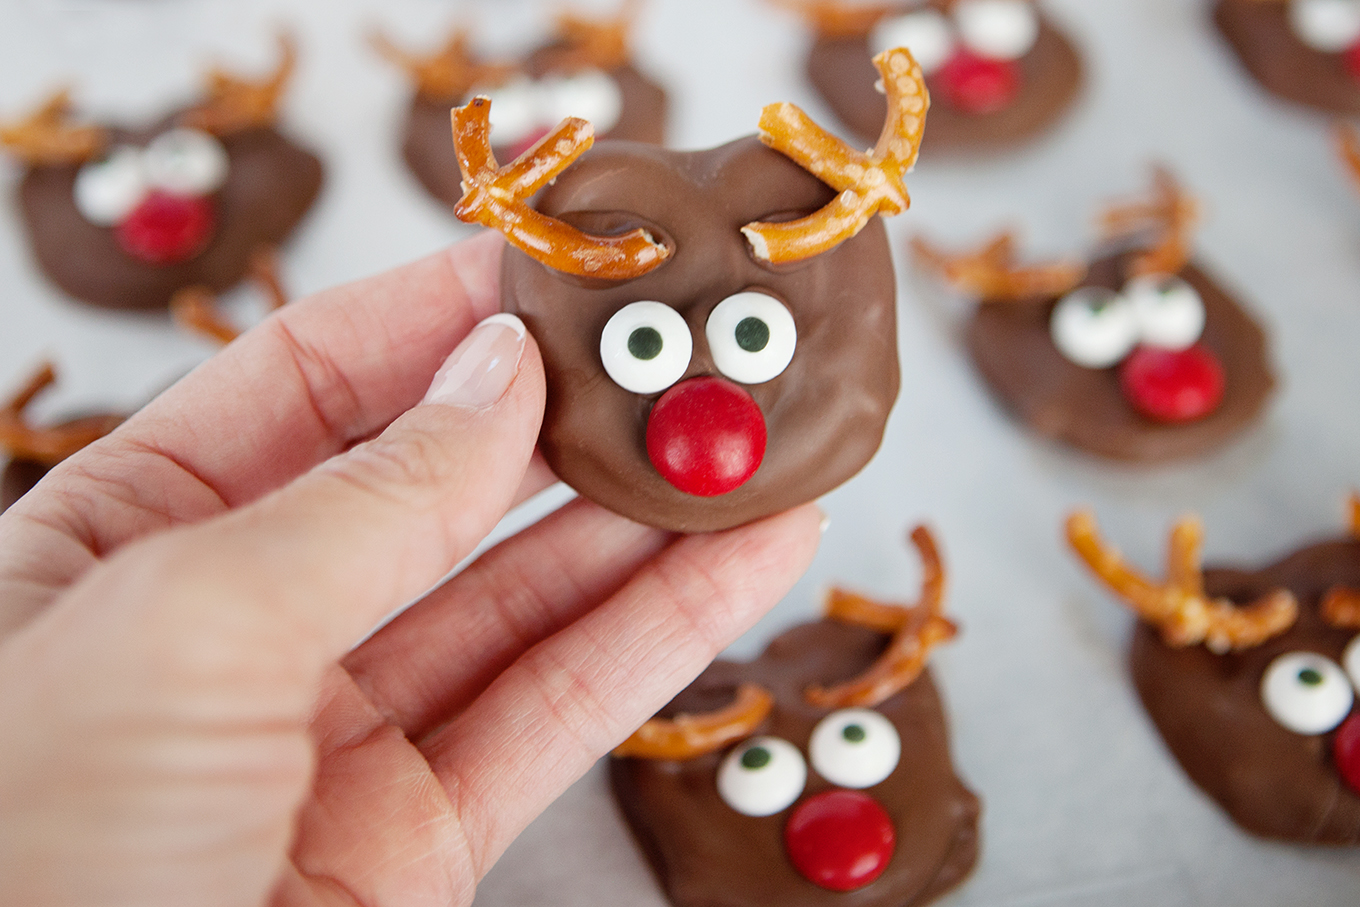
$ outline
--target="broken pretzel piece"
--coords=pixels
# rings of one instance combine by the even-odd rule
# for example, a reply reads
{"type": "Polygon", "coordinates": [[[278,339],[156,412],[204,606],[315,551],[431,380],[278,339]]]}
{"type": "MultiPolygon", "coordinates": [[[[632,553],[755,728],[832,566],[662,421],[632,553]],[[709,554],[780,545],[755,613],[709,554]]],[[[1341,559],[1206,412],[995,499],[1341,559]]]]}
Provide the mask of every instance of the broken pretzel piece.
{"type": "Polygon", "coordinates": [[[920,66],[905,47],[879,53],[873,61],[880,72],[888,101],[888,115],[876,147],[869,153],[858,152],[814,123],[800,108],[787,102],[765,106],[759,124],[761,142],[790,158],[840,193],[831,203],[808,217],[780,223],[752,222],[741,228],[756,258],[774,263],[799,261],[821,254],[857,234],[875,214],[893,215],[906,211],[911,201],[903,180],[916,161],[930,101],[920,66]]]}
{"type": "Polygon", "coordinates": [[[820,38],[857,38],[867,36],[879,21],[898,9],[898,5],[880,4],[871,5],[846,3],[842,0],[773,0],[774,4],[801,15],[820,38]]]}
{"type": "Polygon", "coordinates": [[[1015,266],[1015,235],[1006,230],[975,252],[950,254],[939,249],[920,236],[911,239],[911,248],[917,260],[936,272],[948,284],[985,302],[1010,302],[1060,296],[1079,285],[1087,271],[1086,265],[1074,262],[1058,262],[1022,267],[1015,266]]]}
{"type": "Polygon", "coordinates": [[[457,217],[466,222],[476,222],[502,231],[511,243],[534,259],[558,271],[580,276],[613,280],[631,279],[654,269],[669,257],[671,250],[640,228],[618,236],[593,236],[533,209],[526,200],[558,175],[593,144],[593,127],[585,119],[567,118],[512,163],[498,168],[489,140],[490,99],[478,96],[466,105],[452,109],[452,125],[455,148],[463,178],[463,195],[454,210],[457,217]]]}
{"type": "Polygon", "coordinates": [[[297,40],[289,33],[280,33],[277,38],[281,59],[273,73],[262,79],[246,79],[221,68],[211,69],[207,75],[207,100],[184,115],[184,125],[200,129],[222,136],[257,128],[271,127],[277,120],[279,102],[296,67],[297,55],[297,40]]]}
{"type": "Polygon", "coordinates": [[[1152,199],[1114,204],[1107,208],[1099,220],[1106,237],[1122,237],[1148,230],[1159,232],[1158,239],[1150,248],[1134,257],[1129,267],[1130,277],[1158,274],[1175,275],[1189,262],[1191,233],[1200,216],[1199,204],[1186,193],[1167,168],[1158,165],[1153,171],[1152,199]]]}
{"type": "Polygon", "coordinates": [[[757,728],[773,708],[774,700],[771,693],[758,685],[744,684],[738,688],[735,700],[729,705],[713,712],[698,715],[682,714],[670,719],[652,718],[613,751],[613,756],[651,759],[686,760],[717,750],[748,735],[757,728]]]}
{"type": "Polygon", "coordinates": [[[80,164],[98,157],[107,145],[107,133],[103,128],[91,125],[78,126],[71,123],[70,89],[64,87],[52,94],[35,112],[17,122],[0,124],[0,144],[8,148],[23,161],[31,165],[49,165],[80,164]]]}
{"type": "Polygon", "coordinates": [[[639,0],[626,0],[615,16],[602,19],[595,19],[565,12],[557,16],[558,41],[563,47],[561,55],[555,58],[556,67],[566,73],[584,69],[613,70],[625,65],[631,58],[629,35],[637,16],[640,5],[639,0]]]}
{"type": "Polygon", "coordinates": [[[420,97],[434,103],[456,103],[474,88],[489,88],[502,84],[518,71],[515,65],[490,63],[476,59],[470,48],[469,32],[465,29],[455,29],[442,47],[431,54],[422,56],[400,48],[382,32],[375,30],[369,34],[369,43],[379,54],[407,73],[420,97]]]}
{"type": "Polygon", "coordinates": [[[24,411],[32,399],[57,379],[52,363],[44,363],[25,386],[0,411],[0,448],[7,449],[13,458],[35,461],[47,466],[54,465],[110,432],[124,420],[121,416],[109,415],[92,416],[74,420],[48,428],[36,428],[28,424],[24,417],[24,411]]]}

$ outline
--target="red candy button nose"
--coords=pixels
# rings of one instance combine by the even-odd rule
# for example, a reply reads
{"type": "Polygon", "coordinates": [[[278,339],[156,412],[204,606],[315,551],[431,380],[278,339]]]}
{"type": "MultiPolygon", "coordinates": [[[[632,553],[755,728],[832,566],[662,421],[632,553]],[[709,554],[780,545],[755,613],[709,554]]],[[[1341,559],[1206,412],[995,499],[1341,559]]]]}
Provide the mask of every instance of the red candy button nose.
{"type": "Polygon", "coordinates": [[[1212,352],[1198,344],[1179,351],[1140,345],[1125,359],[1120,368],[1121,387],[1126,398],[1137,411],[1152,419],[1165,422],[1188,422],[1207,416],[1217,408],[1224,394],[1225,382],[1222,366],[1212,352]]]}
{"type": "Polygon", "coordinates": [[[964,49],[955,53],[939,70],[938,83],[942,93],[950,104],[961,111],[972,114],[985,114],[995,112],[1009,105],[1018,93],[1021,79],[1019,68],[1013,61],[987,59],[964,49]]]}
{"type": "Polygon", "coordinates": [[[202,250],[211,237],[215,223],[215,210],[211,198],[206,196],[190,197],[172,195],[164,192],[151,192],[116,228],[116,235],[121,246],[128,254],[146,263],[157,265],[171,264],[189,259],[202,250]]]}
{"type": "Polygon", "coordinates": [[[1333,755],[1339,774],[1353,792],[1360,793],[1360,710],[1351,714],[1338,728],[1333,743],[1333,755]]]}
{"type": "Polygon", "coordinates": [[[832,790],[815,795],[799,804],[787,821],[784,834],[787,853],[795,868],[807,879],[820,887],[839,892],[851,891],[865,886],[880,876],[888,865],[895,848],[895,834],[891,820],[884,809],[871,797],[859,791],[832,790]]]}
{"type": "Polygon", "coordinates": [[[1351,75],[1358,80],[1360,80],[1360,42],[1356,42],[1344,51],[1344,59],[1346,68],[1351,75]]]}
{"type": "Polygon", "coordinates": [[[684,381],[668,390],[653,406],[646,429],[646,444],[650,460],[661,475],[680,491],[699,496],[715,496],[731,491],[746,482],[760,466],[766,446],[766,426],[761,412],[750,395],[732,383],[716,377],[700,377],[684,381]]]}

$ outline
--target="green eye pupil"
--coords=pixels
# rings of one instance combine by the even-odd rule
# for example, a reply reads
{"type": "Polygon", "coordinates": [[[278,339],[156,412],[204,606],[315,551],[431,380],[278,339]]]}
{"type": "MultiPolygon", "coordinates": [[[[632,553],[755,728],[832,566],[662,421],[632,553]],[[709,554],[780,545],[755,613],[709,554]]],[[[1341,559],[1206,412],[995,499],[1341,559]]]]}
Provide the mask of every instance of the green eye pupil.
{"type": "Polygon", "coordinates": [[[859,743],[865,740],[867,736],[865,729],[861,726],[857,724],[851,724],[842,729],[842,735],[845,740],[851,743],[859,743]]]}
{"type": "Polygon", "coordinates": [[[745,351],[754,353],[762,350],[769,344],[770,332],[768,325],[760,319],[755,317],[748,317],[741,320],[735,328],[735,339],[739,347],[745,351]]]}
{"type": "Polygon", "coordinates": [[[759,769],[768,765],[772,758],[769,750],[764,747],[759,746],[755,746],[748,749],[742,754],[740,762],[743,768],[750,769],[759,769]]]}
{"type": "Polygon", "coordinates": [[[1302,683],[1308,686],[1319,686],[1323,681],[1323,677],[1320,672],[1312,668],[1302,668],[1298,674],[1298,680],[1302,683]]]}
{"type": "Polygon", "coordinates": [[[654,327],[638,327],[630,334],[627,342],[627,346],[630,354],[638,360],[650,360],[655,358],[661,353],[663,346],[663,339],[661,335],[654,327]]]}

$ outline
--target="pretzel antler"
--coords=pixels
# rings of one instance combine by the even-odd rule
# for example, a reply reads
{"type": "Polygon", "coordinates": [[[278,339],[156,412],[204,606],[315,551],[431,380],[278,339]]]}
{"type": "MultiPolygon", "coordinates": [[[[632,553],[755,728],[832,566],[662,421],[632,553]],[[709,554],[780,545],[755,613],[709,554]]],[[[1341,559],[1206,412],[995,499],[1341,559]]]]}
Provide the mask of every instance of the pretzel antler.
{"type": "Polygon", "coordinates": [[[761,142],[789,157],[840,193],[830,204],[808,217],[781,223],[752,222],[742,228],[756,258],[776,263],[799,261],[822,253],[857,234],[875,214],[894,215],[908,209],[911,200],[902,180],[915,164],[930,102],[921,69],[907,49],[899,48],[878,54],[873,61],[882,75],[888,102],[888,116],[876,147],[869,153],[859,153],[815,124],[800,108],[787,102],[764,107],[759,125],[761,142]]]}
{"type": "Polygon", "coordinates": [[[1167,581],[1159,584],[1143,576],[1124,562],[1118,552],[1101,540],[1093,513],[1083,510],[1070,515],[1065,526],[1069,544],[1093,572],[1145,621],[1159,629],[1167,646],[1184,647],[1202,643],[1214,653],[1254,647],[1287,630],[1297,619],[1298,607],[1293,594],[1279,588],[1242,607],[1225,598],[1208,599],[1203,587],[1199,556],[1202,542],[1202,527],[1195,518],[1183,518],[1172,529],[1168,553],[1167,581]]]}
{"type": "Polygon", "coordinates": [[[715,751],[752,733],[772,710],[774,700],[770,692],[756,685],[744,684],[738,688],[735,700],[723,709],[699,715],[682,714],[670,719],[652,718],[613,751],[613,756],[665,760],[687,760],[715,751]]]}
{"type": "Polygon", "coordinates": [[[72,421],[57,427],[42,429],[32,427],[25,420],[24,411],[34,397],[56,380],[54,366],[49,362],[43,364],[24,387],[0,411],[0,446],[8,450],[13,457],[34,461],[51,466],[112,431],[123,419],[117,416],[94,416],[72,421]]]}
{"type": "Polygon", "coordinates": [[[562,13],[557,18],[558,39],[565,49],[556,59],[557,68],[568,71],[591,68],[609,71],[624,65],[631,59],[629,36],[640,7],[640,0],[626,0],[616,15],[601,19],[589,18],[570,13],[562,13]]]}
{"type": "Polygon", "coordinates": [[[1157,165],[1153,170],[1153,184],[1150,199],[1115,204],[1108,207],[1100,217],[1102,229],[1108,237],[1124,236],[1150,229],[1158,230],[1161,234],[1156,244],[1134,258],[1129,267],[1130,276],[1178,273],[1189,260],[1191,235],[1200,215],[1199,204],[1185,192],[1167,168],[1157,165]]]}
{"type": "Polygon", "coordinates": [[[923,567],[922,592],[917,604],[910,607],[882,604],[839,589],[831,589],[826,604],[827,617],[894,635],[886,650],[859,676],[830,687],[812,686],[803,692],[809,704],[824,708],[871,707],[884,701],[913,682],[924,668],[931,648],[956,636],[957,626],[943,615],[945,575],[936,543],[928,529],[918,525],[909,537],[920,553],[923,567]]]}
{"type": "Polygon", "coordinates": [[[1079,285],[1087,270],[1086,265],[1075,262],[1056,262],[1026,267],[1015,267],[1015,234],[1005,230],[975,252],[948,254],[918,236],[911,239],[911,248],[917,260],[937,273],[948,284],[985,302],[1010,302],[1060,296],[1079,285]]]}
{"type": "MultiPolygon", "coordinates": [[[[1333,626],[1348,629],[1360,629],[1360,588],[1337,586],[1328,590],[1321,601],[1319,607],[1321,615],[1325,621],[1333,626]]],[[[1353,492],[1349,497],[1347,505],[1348,515],[1348,532],[1353,541],[1360,542],[1360,494],[1353,492]]]]}
{"type": "Polygon", "coordinates": [[[1349,174],[1355,183],[1360,187],[1360,134],[1353,128],[1339,123],[1335,128],[1334,133],[1338,153],[1346,167],[1349,174]]]}
{"type": "Polygon", "coordinates": [[[491,87],[502,83],[517,71],[517,67],[509,64],[488,63],[476,58],[471,51],[468,29],[460,28],[453,31],[441,48],[426,56],[415,54],[398,47],[381,31],[374,29],[369,36],[369,43],[379,54],[407,73],[415,85],[417,94],[428,101],[439,103],[454,103],[463,99],[470,90],[477,87],[491,87]]]}
{"type": "Polygon", "coordinates": [[[852,5],[839,0],[771,0],[775,5],[801,15],[819,36],[829,38],[855,38],[867,35],[881,19],[893,12],[898,6],[888,4],[866,5],[860,4],[852,5]]]}
{"type": "Polygon", "coordinates": [[[184,115],[184,124],[219,135],[225,135],[271,125],[276,121],[279,101],[296,67],[297,53],[296,39],[290,34],[281,32],[277,38],[281,59],[273,73],[262,79],[251,80],[237,76],[216,66],[206,74],[206,100],[184,115]]]}
{"type": "Polygon", "coordinates": [[[100,127],[91,125],[76,126],[70,123],[71,104],[69,88],[61,88],[47,98],[38,109],[26,117],[12,123],[0,124],[0,144],[8,148],[22,160],[31,165],[49,165],[80,164],[97,157],[107,145],[107,132],[100,127]]]}
{"type": "Polygon", "coordinates": [[[498,168],[489,140],[490,99],[478,96],[465,106],[452,109],[453,140],[463,178],[463,195],[454,210],[457,217],[466,222],[476,222],[501,230],[513,245],[551,268],[575,275],[615,280],[635,278],[659,266],[670,254],[670,249],[640,228],[618,236],[597,236],[581,232],[562,221],[534,210],[525,200],[557,176],[593,144],[593,127],[585,119],[567,118],[512,163],[498,168]]]}

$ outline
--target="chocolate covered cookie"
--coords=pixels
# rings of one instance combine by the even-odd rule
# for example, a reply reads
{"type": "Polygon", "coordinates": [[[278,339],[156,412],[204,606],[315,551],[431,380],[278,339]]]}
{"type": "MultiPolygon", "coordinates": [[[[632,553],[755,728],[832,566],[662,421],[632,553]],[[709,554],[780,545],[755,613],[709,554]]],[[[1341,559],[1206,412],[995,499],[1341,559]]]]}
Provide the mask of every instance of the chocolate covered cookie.
{"type": "Polygon", "coordinates": [[[781,0],[780,5],[796,9],[806,17],[816,34],[806,62],[807,77],[845,126],[861,139],[870,141],[883,117],[884,97],[875,90],[876,73],[866,62],[870,55],[889,47],[906,46],[921,64],[934,102],[929,135],[922,148],[926,156],[1005,150],[1046,132],[1072,106],[1083,80],[1082,64],[1074,45],[1033,0],[929,0],[868,6],[847,4],[840,0],[781,0]]]}
{"type": "Polygon", "coordinates": [[[1350,0],[1217,0],[1214,9],[1214,21],[1242,64],[1263,88],[1281,98],[1334,114],[1360,115],[1360,4],[1350,0]]]}
{"type": "Polygon", "coordinates": [[[1098,538],[1093,516],[1081,512],[1068,520],[1069,541],[1089,566],[1141,618],[1130,647],[1130,668],[1141,699],[1166,744],[1191,779],[1223,807],[1240,826],[1256,835],[1315,844],[1360,845],[1360,711],[1354,708],[1356,689],[1360,688],[1360,499],[1351,499],[1352,525],[1349,537],[1310,544],[1262,569],[1199,568],[1200,526],[1190,518],[1173,528],[1166,581],[1149,580],[1127,565],[1098,538]]]}
{"type": "Polygon", "coordinates": [[[658,144],[664,142],[668,103],[665,91],[635,66],[627,39],[639,4],[629,1],[615,19],[595,20],[565,14],[559,17],[557,33],[551,41],[518,60],[494,61],[481,58],[472,48],[468,30],[457,29],[437,52],[425,57],[403,50],[381,35],[373,37],[377,51],[408,73],[414,87],[404,126],[402,153],[410,170],[429,193],[450,208],[457,204],[462,194],[456,157],[449,141],[449,109],[481,94],[492,99],[491,140],[498,161],[515,159],[565,117],[580,117],[593,123],[601,137],[658,144]]]}
{"type": "Polygon", "coordinates": [[[1220,447],[1255,421],[1274,387],[1263,330],[1219,282],[1189,258],[1189,234],[1197,209],[1165,171],[1158,171],[1151,199],[1110,209],[1105,220],[1112,233],[1111,247],[1087,264],[1061,263],[1024,267],[1014,264],[1014,238],[1006,233],[975,253],[947,255],[919,238],[915,243],[918,260],[979,301],[964,331],[968,353],[993,392],[1032,430],[1066,444],[1116,460],[1151,464],[1195,455],[1220,447]]]}
{"type": "Polygon", "coordinates": [[[943,573],[932,537],[920,527],[911,535],[924,561],[923,595],[915,607],[888,606],[833,589],[826,619],[788,629],[751,663],[717,661],[657,716],[618,749],[609,764],[614,796],[666,895],[676,907],[746,907],[856,904],[860,907],[902,907],[925,903],[960,883],[977,860],[979,801],[956,775],[950,758],[945,711],[925,663],[930,647],[953,636],[954,625],[943,616],[943,573]]]}
{"type": "Polygon", "coordinates": [[[707,531],[738,525],[813,499],[853,476],[875,454],[898,389],[894,274],[885,233],[875,214],[903,211],[909,202],[902,180],[916,156],[928,104],[921,75],[907,51],[894,51],[879,57],[892,105],[878,148],[861,154],[823,131],[793,105],[770,105],[761,118],[762,134],[706,151],[677,152],[638,143],[604,142],[589,151],[589,123],[568,120],[523,157],[497,170],[485,140],[488,102],[483,98],[455,111],[455,137],[466,192],[458,216],[498,227],[509,237],[502,278],[503,308],[522,317],[540,346],[547,376],[547,408],[539,444],[555,473],[581,494],[630,518],[676,531],[707,531]]]}
{"type": "Polygon", "coordinates": [[[322,182],[320,160],[285,137],[274,126],[277,102],[295,65],[292,41],[282,40],[283,62],[267,80],[247,81],[217,70],[209,75],[207,96],[199,103],[170,114],[152,127],[135,129],[74,123],[67,94],[59,93],[28,119],[0,128],[0,143],[25,164],[18,199],[34,256],[44,273],[71,296],[104,308],[166,308],[178,292],[189,287],[216,294],[242,281],[259,255],[283,242],[313,203],[322,182]]]}

